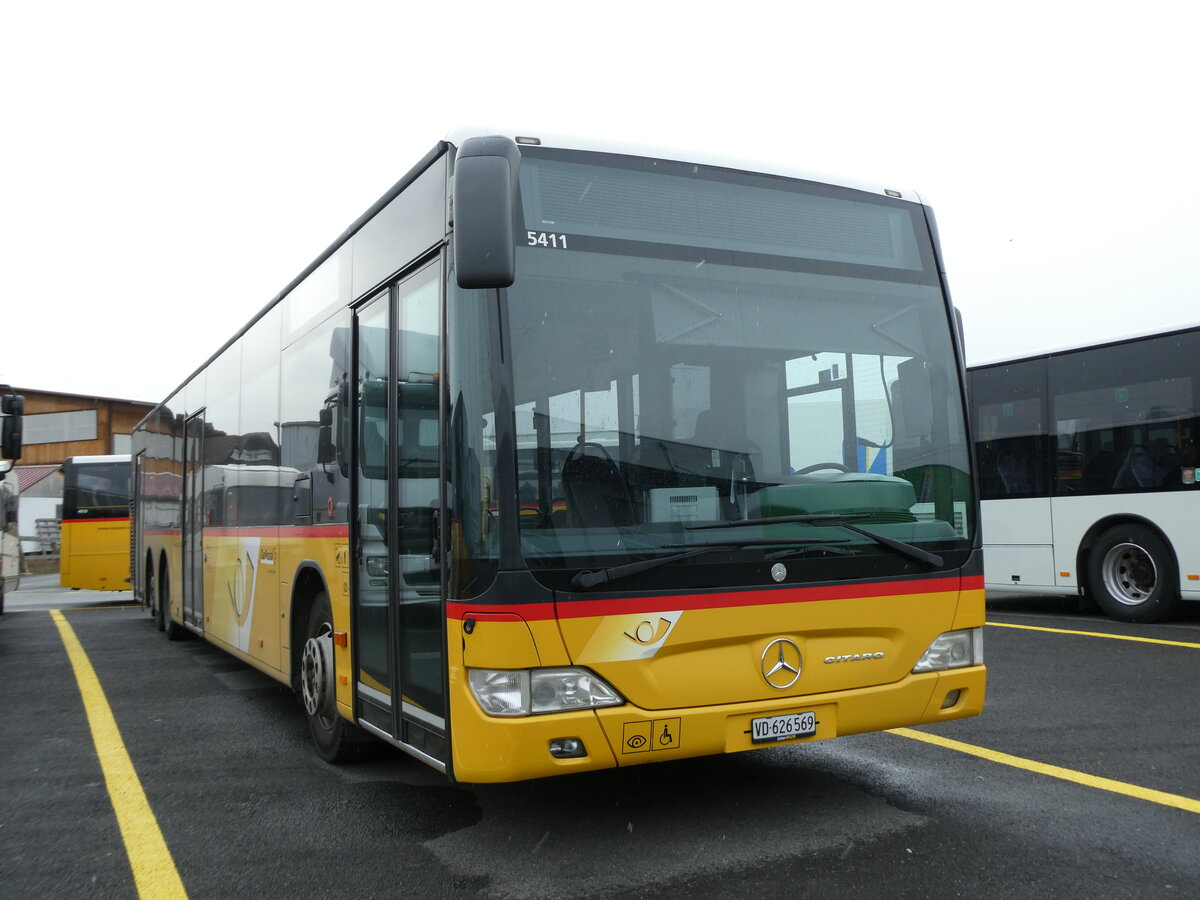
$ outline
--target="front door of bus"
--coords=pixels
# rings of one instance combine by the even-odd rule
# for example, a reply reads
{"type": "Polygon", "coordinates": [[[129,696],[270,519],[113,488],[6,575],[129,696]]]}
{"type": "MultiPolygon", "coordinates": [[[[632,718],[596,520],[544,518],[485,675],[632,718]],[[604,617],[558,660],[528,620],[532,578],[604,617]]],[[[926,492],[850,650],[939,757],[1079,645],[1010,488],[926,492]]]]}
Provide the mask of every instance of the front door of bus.
{"type": "Polygon", "coordinates": [[[356,323],[357,380],[355,422],[357,454],[357,513],[355,526],[357,695],[361,721],[418,755],[438,763],[445,763],[444,647],[440,565],[435,543],[440,498],[438,397],[439,265],[434,263],[380,292],[358,311],[356,323]]]}

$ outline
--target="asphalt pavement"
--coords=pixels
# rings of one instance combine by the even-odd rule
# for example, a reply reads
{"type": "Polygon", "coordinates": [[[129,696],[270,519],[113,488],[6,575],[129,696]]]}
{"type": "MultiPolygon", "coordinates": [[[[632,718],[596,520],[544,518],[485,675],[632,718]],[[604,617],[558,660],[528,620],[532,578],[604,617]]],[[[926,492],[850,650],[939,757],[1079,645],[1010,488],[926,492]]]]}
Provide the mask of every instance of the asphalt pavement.
{"type": "Polygon", "coordinates": [[[288,689],[200,640],[168,642],[128,593],[62,592],[52,575],[26,579],[0,619],[0,684],[9,703],[0,740],[0,897],[138,897],[130,846],[120,830],[76,679],[50,609],[59,609],[90,661],[183,887],[191,897],[261,897],[714,898],[786,896],[947,897],[1193,897],[1200,893],[1200,707],[1193,699],[1200,676],[1200,608],[1162,626],[1128,626],[1057,603],[1000,599],[990,604],[986,643],[990,691],[984,715],[921,730],[946,744],[935,746],[900,732],[854,736],[728,756],[505,785],[460,785],[387,747],[373,761],[341,767],[324,764],[311,748],[304,719],[288,689]]]}

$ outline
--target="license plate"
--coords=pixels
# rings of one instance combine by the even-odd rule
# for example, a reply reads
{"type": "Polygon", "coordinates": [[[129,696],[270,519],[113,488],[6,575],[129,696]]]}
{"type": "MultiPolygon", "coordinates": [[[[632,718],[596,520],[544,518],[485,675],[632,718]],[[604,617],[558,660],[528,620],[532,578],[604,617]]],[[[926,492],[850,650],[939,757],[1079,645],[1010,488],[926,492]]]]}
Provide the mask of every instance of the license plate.
{"type": "Polygon", "coordinates": [[[815,735],[817,722],[813,710],[771,717],[755,718],[751,720],[751,737],[753,743],[777,742],[815,735]]]}

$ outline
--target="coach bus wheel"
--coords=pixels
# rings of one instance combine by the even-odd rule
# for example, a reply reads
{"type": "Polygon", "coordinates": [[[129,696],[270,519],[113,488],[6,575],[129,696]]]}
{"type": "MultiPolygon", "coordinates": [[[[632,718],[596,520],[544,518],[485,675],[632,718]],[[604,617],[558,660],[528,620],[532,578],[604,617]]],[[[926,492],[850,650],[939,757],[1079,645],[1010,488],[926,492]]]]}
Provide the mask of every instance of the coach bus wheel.
{"type": "Polygon", "coordinates": [[[156,576],[153,564],[148,562],[147,569],[147,575],[146,590],[150,603],[152,617],[154,618],[157,630],[164,631],[164,625],[159,580],[156,576]]]}
{"type": "Polygon", "coordinates": [[[148,612],[152,619],[158,620],[158,600],[155,577],[154,576],[154,568],[152,560],[147,559],[144,576],[143,587],[143,595],[148,612]]]}
{"type": "Polygon", "coordinates": [[[314,742],[321,757],[331,763],[344,762],[359,755],[360,743],[355,739],[357,730],[336,711],[332,616],[328,593],[322,592],[315,598],[307,623],[307,638],[302,650],[300,680],[301,697],[308,719],[314,742]]]}
{"type": "Polygon", "coordinates": [[[1151,530],[1135,524],[1117,525],[1103,533],[1090,553],[1088,567],[1088,586],[1097,603],[1106,614],[1123,621],[1145,623],[1161,621],[1173,613],[1179,600],[1177,571],[1173,556],[1167,545],[1151,530]]]}
{"type": "Polygon", "coordinates": [[[164,565],[161,570],[159,581],[158,610],[159,629],[165,631],[168,641],[176,641],[182,639],[186,633],[185,629],[171,618],[169,605],[170,591],[168,568],[164,565]]]}

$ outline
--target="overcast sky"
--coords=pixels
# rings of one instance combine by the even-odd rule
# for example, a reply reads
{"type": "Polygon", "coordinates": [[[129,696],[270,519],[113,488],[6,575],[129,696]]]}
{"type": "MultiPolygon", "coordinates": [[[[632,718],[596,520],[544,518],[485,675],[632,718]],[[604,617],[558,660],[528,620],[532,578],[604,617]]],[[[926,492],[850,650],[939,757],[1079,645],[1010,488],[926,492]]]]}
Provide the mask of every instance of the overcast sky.
{"type": "Polygon", "coordinates": [[[281,2],[65,2],[0,6],[0,230],[0,384],[158,402],[245,323],[455,125],[474,123],[710,149],[919,190],[937,211],[952,293],[965,318],[969,362],[1199,322],[1200,241],[1200,5],[1193,3],[1024,2],[674,3],[281,2]]]}

